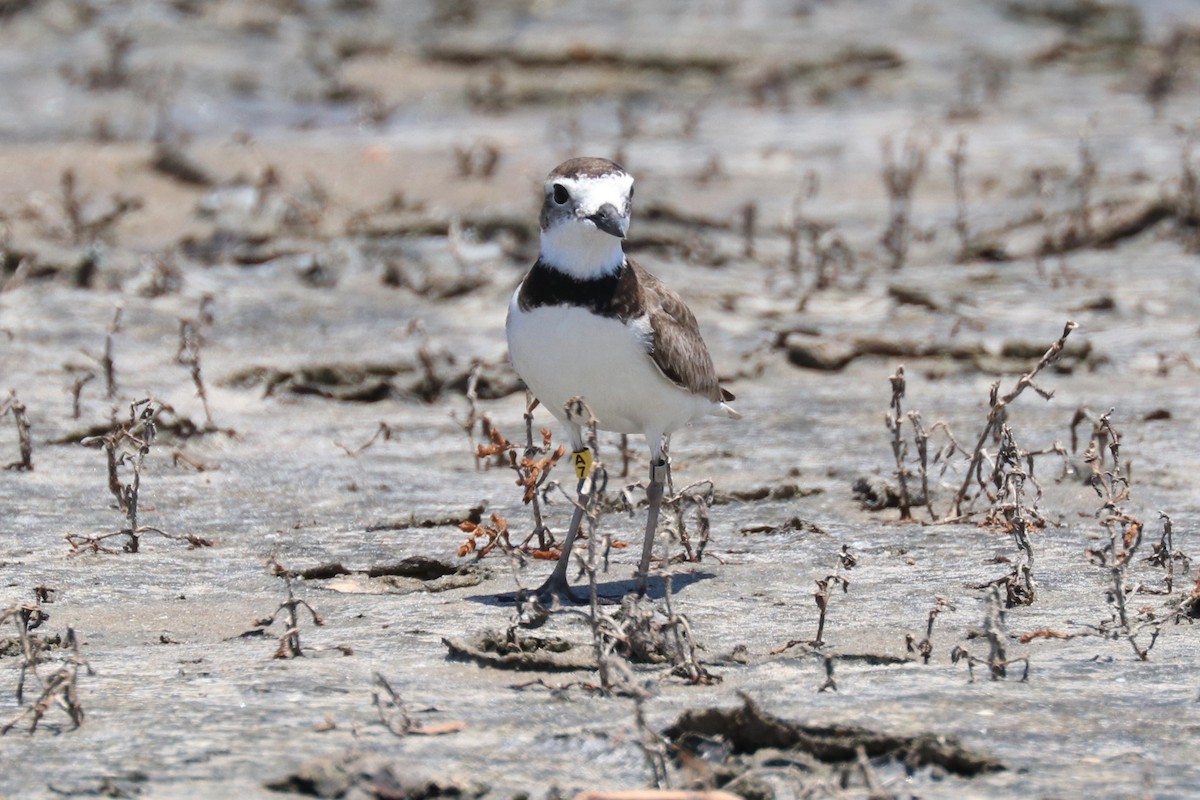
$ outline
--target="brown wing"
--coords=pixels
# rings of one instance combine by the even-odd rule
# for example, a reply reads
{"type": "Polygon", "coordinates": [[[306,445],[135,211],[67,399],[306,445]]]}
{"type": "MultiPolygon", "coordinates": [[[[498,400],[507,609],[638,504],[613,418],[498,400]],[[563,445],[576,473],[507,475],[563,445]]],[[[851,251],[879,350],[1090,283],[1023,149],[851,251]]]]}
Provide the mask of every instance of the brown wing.
{"type": "Polygon", "coordinates": [[[706,397],[714,402],[732,399],[731,395],[720,388],[710,354],[700,334],[696,318],[678,294],[657,278],[630,260],[628,261],[630,277],[634,279],[643,304],[648,311],[653,340],[652,358],[662,373],[671,381],[694,394],[706,397]]]}

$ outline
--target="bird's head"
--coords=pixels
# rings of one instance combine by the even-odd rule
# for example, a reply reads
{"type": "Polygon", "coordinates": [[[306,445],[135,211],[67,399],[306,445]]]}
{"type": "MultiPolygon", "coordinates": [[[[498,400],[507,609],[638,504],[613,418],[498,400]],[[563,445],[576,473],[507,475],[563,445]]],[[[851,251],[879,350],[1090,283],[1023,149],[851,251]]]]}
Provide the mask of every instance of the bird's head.
{"type": "Polygon", "coordinates": [[[552,266],[582,280],[593,278],[615,271],[623,262],[624,256],[621,243],[628,231],[632,212],[633,178],[620,166],[609,160],[597,158],[575,158],[563,163],[550,173],[544,184],[544,199],[541,214],[541,259],[552,266]]]}

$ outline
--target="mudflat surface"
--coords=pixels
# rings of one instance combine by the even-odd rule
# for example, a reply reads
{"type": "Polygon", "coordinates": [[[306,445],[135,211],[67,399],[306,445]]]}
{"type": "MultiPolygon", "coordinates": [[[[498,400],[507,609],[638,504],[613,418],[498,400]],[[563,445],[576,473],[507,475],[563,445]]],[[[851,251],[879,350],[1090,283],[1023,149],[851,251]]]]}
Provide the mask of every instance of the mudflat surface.
{"type": "MultiPolygon", "coordinates": [[[[722,739],[752,751],[734,714],[710,738],[705,765],[667,755],[665,784],[728,787],[749,796],[937,797],[1192,797],[1200,786],[1195,579],[1200,381],[1199,19],[1190,3],[645,3],[79,3],[49,0],[0,8],[0,464],[22,461],[12,390],[30,427],[33,468],[0,471],[0,611],[40,600],[41,681],[66,665],[69,627],[93,673],[77,672],[81,728],[54,705],[31,736],[27,716],[0,740],[0,796],[264,797],[287,791],[380,797],[390,784],[424,774],[443,790],[499,798],[653,786],[657,738],[690,710],[756,708],[796,726],[828,727],[849,752],[739,754],[721,767],[722,739]],[[744,420],[707,419],[673,437],[675,488],[712,480],[704,558],[687,562],[668,513],[671,591],[659,572],[648,605],[687,619],[703,681],[667,662],[613,666],[617,692],[601,692],[588,608],[555,611],[541,628],[524,628],[505,594],[543,579],[547,561],[458,555],[466,520],[507,527],[514,544],[534,529],[511,470],[475,456],[483,415],[509,440],[524,443],[524,395],[504,361],[506,300],[535,255],[541,177],[561,160],[582,153],[618,158],[639,180],[629,251],[689,301],[744,420]],[[974,479],[954,511],[996,382],[1010,393],[1071,321],[1065,352],[1011,403],[1006,419],[1018,449],[1038,454],[1017,506],[989,498],[974,479]],[[929,507],[868,509],[852,487],[899,488],[887,416],[898,365],[908,381],[902,411],[916,410],[930,435],[929,507]],[[102,437],[149,397],[158,428],[139,470],[140,552],[120,552],[128,520],[109,489],[102,437]],[[581,669],[517,671],[452,657],[446,639],[472,643],[487,630],[516,641],[562,639],[581,669]],[[1110,410],[1129,493],[1093,489],[1085,454],[1098,416],[1110,410]],[[284,621],[259,626],[288,596],[269,560],[295,573],[291,589],[323,618],[300,617],[301,658],[275,658],[284,621]],[[989,585],[1029,563],[1010,531],[1013,508],[1029,523],[1034,597],[997,615],[989,585]],[[905,233],[885,239],[894,212],[882,173],[918,162],[905,233]],[[910,776],[898,761],[926,734],[977,759],[914,759],[910,776]],[[179,353],[181,320],[190,320],[207,403],[179,353]],[[398,737],[399,717],[377,675],[405,701],[413,730],[398,737]],[[922,640],[938,603],[928,664],[905,644],[922,640]],[[1172,520],[1171,559],[1158,558],[1163,512],[1172,520]],[[818,580],[831,588],[819,645],[818,580]],[[987,632],[1009,662],[998,681],[987,632]],[[109,338],[113,391],[101,365],[109,338]],[[1121,626],[1114,580],[1127,599],[1121,626]]],[[[636,436],[626,477],[616,436],[599,436],[609,481],[598,530],[617,544],[599,588],[617,597],[630,586],[644,517],[615,501],[647,468],[636,436]]],[[[43,688],[32,675],[16,700],[23,658],[14,614],[0,628],[0,725],[18,717],[43,688]]],[[[904,417],[906,485],[919,495],[919,451],[904,417]]],[[[542,511],[560,537],[571,503],[552,489],[542,511]]],[[[985,479],[1002,448],[986,436],[985,479]]],[[[687,502],[686,524],[697,546],[697,506],[687,502]]]]}

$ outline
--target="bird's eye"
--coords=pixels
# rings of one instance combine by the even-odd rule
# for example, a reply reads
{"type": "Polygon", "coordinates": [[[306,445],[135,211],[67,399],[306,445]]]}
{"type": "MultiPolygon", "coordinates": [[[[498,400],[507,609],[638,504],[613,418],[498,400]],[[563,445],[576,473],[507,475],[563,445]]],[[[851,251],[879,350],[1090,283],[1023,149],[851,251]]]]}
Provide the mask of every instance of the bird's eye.
{"type": "Polygon", "coordinates": [[[555,202],[560,205],[565,204],[570,198],[568,190],[561,184],[553,184],[553,198],[555,202]]]}

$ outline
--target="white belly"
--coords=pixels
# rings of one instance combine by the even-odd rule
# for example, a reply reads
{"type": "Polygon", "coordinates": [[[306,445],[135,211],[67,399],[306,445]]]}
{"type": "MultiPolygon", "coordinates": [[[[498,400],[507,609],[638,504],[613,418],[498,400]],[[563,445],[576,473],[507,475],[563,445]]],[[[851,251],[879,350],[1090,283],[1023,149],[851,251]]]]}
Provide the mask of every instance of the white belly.
{"type": "Polygon", "coordinates": [[[582,396],[597,419],[599,429],[623,433],[644,433],[648,438],[669,433],[714,410],[713,402],[682,389],[662,375],[648,354],[649,328],[644,319],[627,324],[613,318],[602,317],[573,306],[543,306],[522,312],[513,295],[506,328],[512,365],[539,401],[559,420],[565,422],[564,404],[572,397],[582,396]]]}

